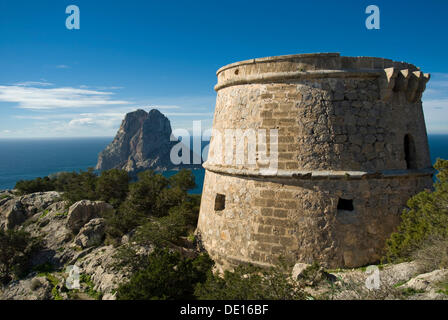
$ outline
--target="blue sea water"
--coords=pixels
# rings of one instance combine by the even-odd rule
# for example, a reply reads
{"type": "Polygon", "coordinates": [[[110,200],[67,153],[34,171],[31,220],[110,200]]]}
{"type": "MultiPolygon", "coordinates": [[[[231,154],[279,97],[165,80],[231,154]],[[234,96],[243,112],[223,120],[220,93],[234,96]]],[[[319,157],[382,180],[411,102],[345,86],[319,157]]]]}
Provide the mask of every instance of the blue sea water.
{"type": "MultiPolygon", "coordinates": [[[[113,140],[109,137],[107,138],[87,138],[65,139],[6,139],[0,140],[0,190],[13,188],[18,180],[24,180],[47,176],[53,173],[64,171],[74,171],[85,170],[96,165],[98,154],[102,150],[113,140]]],[[[438,158],[448,159],[448,135],[428,135],[432,164],[438,158]]],[[[204,169],[194,170],[197,187],[191,193],[201,193],[203,184],[204,174],[204,169]]],[[[164,175],[169,176],[176,172],[165,172],[164,175]]]]}
{"type": "MultiPolygon", "coordinates": [[[[114,139],[110,137],[105,138],[45,139],[0,139],[0,190],[8,189],[12,189],[18,180],[27,180],[39,177],[44,177],[54,173],[64,171],[68,172],[84,170],[90,167],[95,167],[98,159],[98,154],[114,139]]],[[[196,194],[202,193],[202,187],[205,173],[203,169],[193,170],[196,180],[197,187],[190,192],[196,194]]],[[[168,177],[178,171],[168,171],[162,174],[168,177]]]]}

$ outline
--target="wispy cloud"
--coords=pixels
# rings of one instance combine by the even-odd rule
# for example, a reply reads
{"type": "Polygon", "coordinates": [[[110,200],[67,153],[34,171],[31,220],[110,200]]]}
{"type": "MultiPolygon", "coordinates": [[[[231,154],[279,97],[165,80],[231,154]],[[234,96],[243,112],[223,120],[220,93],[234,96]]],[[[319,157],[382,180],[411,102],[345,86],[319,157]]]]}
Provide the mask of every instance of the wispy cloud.
{"type": "Polygon", "coordinates": [[[61,65],[57,65],[56,68],[61,69],[69,69],[70,67],[70,66],[63,64],[59,64],[61,65]]]}
{"type": "Polygon", "coordinates": [[[39,110],[46,109],[74,108],[97,107],[115,105],[128,105],[132,103],[124,100],[116,100],[112,99],[114,92],[96,90],[92,90],[69,87],[51,88],[44,88],[35,86],[14,85],[10,86],[0,86],[0,101],[16,103],[18,108],[39,110]]]}
{"type": "Polygon", "coordinates": [[[16,112],[10,112],[11,125],[17,128],[2,127],[13,131],[7,133],[0,130],[0,134],[4,136],[13,134],[18,137],[87,136],[114,136],[126,114],[137,109],[149,110],[158,109],[169,117],[173,129],[180,128],[191,130],[193,120],[202,120],[205,128],[211,126],[215,96],[159,97],[132,98],[125,97],[121,86],[81,85],[80,84],[64,87],[55,85],[45,79],[40,79],[36,81],[24,81],[6,85],[0,85],[0,108],[15,108],[16,112]],[[120,95],[117,99],[118,94],[117,90],[120,90],[120,95]]]}
{"type": "Polygon", "coordinates": [[[194,113],[186,112],[188,113],[182,112],[166,112],[168,113],[163,113],[167,116],[178,116],[195,117],[213,117],[213,113],[194,113]]]}
{"type": "Polygon", "coordinates": [[[139,107],[139,109],[149,110],[152,109],[180,109],[181,107],[177,105],[149,105],[147,106],[139,107]]]}
{"type": "Polygon", "coordinates": [[[39,81],[24,81],[26,82],[21,82],[14,84],[17,86],[23,86],[27,87],[38,86],[44,86],[44,87],[48,86],[52,86],[53,84],[49,82],[39,81]]]}

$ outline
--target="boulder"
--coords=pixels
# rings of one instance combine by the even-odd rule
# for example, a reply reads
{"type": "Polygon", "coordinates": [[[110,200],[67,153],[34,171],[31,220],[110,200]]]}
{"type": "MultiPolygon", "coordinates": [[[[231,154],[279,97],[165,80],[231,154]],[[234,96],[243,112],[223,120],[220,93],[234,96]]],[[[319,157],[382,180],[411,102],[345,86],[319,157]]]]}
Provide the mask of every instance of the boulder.
{"type": "Polygon", "coordinates": [[[69,209],[66,225],[67,228],[77,234],[81,228],[88,222],[92,219],[99,218],[103,215],[114,210],[112,206],[106,202],[100,201],[81,200],[72,205],[69,209]]]}
{"type": "Polygon", "coordinates": [[[292,278],[296,280],[297,280],[300,275],[304,273],[302,272],[307,269],[310,265],[311,266],[310,264],[302,263],[296,263],[293,268],[292,273],[292,278]]]}
{"type": "Polygon", "coordinates": [[[11,199],[3,204],[0,208],[0,229],[7,230],[12,229],[25,221],[27,217],[25,209],[20,201],[15,199],[11,199]]]}
{"type": "Polygon", "coordinates": [[[93,246],[97,246],[101,244],[105,234],[105,222],[103,218],[96,218],[91,220],[83,226],[74,240],[75,244],[83,248],[91,247],[93,246]]]}

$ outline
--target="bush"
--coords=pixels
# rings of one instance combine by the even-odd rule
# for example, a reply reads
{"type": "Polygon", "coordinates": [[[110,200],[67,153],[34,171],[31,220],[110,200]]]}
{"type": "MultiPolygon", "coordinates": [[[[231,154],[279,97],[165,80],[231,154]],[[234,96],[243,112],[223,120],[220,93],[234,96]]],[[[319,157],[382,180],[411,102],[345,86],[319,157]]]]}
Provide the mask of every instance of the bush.
{"type": "Polygon", "coordinates": [[[419,193],[409,199],[407,203],[408,209],[404,210],[401,216],[402,220],[397,232],[393,233],[386,244],[386,253],[385,260],[392,262],[398,262],[410,259],[413,253],[424,245],[430,238],[444,239],[448,239],[448,161],[444,160],[438,159],[434,166],[439,172],[432,192],[428,190],[419,193]]]}
{"type": "Polygon", "coordinates": [[[169,182],[171,187],[174,188],[178,188],[185,192],[192,189],[196,188],[195,177],[191,170],[182,169],[177,173],[169,178],[169,182]]]}
{"type": "Polygon", "coordinates": [[[112,170],[103,171],[99,177],[97,178],[95,191],[100,201],[101,200],[107,202],[112,205],[116,208],[126,199],[129,189],[129,184],[130,178],[127,172],[123,170],[111,169],[112,170]]]}
{"type": "Polygon", "coordinates": [[[168,180],[160,174],[156,174],[152,171],[148,170],[138,174],[138,181],[130,185],[128,197],[126,201],[126,206],[129,211],[138,212],[146,216],[160,216],[164,214],[158,211],[158,198],[163,189],[167,188],[169,184],[168,180]]]}
{"type": "Polygon", "coordinates": [[[120,300],[156,300],[179,299],[194,299],[194,289],[197,284],[206,280],[206,276],[213,264],[212,260],[206,255],[201,255],[194,259],[182,258],[178,252],[171,252],[167,250],[157,249],[148,257],[146,268],[137,272],[133,275],[128,283],[119,286],[116,297],[120,300]]]}
{"type": "Polygon", "coordinates": [[[117,212],[112,212],[104,216],[106,224],[106,243],[111,244],[118,244],[122,236],[130,232],[140,225],[144,224],[147,220],[147,217],[143,214],[137,211],[132,210],[127,207],[127,203],[126,202],[122,204],[117,212]]]}
{"type": "Polygon", "coordinates": [[[188,188],[195,186],[191,181],[192,175],[190,171],[182,170],[168,179],[151,171],[141,172],[138,176],[138,181],[130,185],[128,197],[121,205],[116,213],[106,217],[106,232],[109,243],[116,243],[118,238],[140,226],[133,240],[142,244],[153,243],[160,245],[165,245],[169,242],[175,242],[180,237],[195,229],[199,212],[200,196],[187,194],[188,188]]]}
{"type": "Polygon", "coordinates": [[[135,235],[132,240],[141,245],[153,244],[159,246],[168,246],[171,244],[176,244],[180,239],[180,237],[186,236],[195,230],[199,213],[199,208],[200,198],[197,196],[188,196],[180,205],[170,208],[167,216],[152,219],[147,222],[137,229],[135,235]]]}
{"type": "Polygon", "coordinates": [[[33,180],[21,180],[16,183],[15,188],[21,196],[22,195],[38,192],[43,192],[55,190],[54,180],[53,182],[49,177],[40,178],[40,177],[33,180]]]}
{"type": "Polygon", "coordinates": [[[280,264],[281,265],[268,269],[264,269],[250,265],[240,265],[233,272],[225,271],[223,277],[209,272],[207,279],[204,283],[199,283],[196,288],[195,294],[199,299],[214,300],[299,300],[304,299],[308,296],[300,289],[299,283],[291,278],[286,265],[280,264]]]}
{"type": "Polygon", "coordinates": [[[141,245],[146,245],[153,244],[157,246],[167,246],[171,243],[176,243],[180,236],[187,234],[187,229],[186,220],[181,212],[176,211],[176,212],[171,213],[167,216],[159,218],[153,221],[149,221],[136,230],[136,235],[131,239],[141,245]]]}
{"type": "Polygon", "coordinates": [[[21,277],[28,269],[31,256],[40,246],[40,242],[37,238],[32,238],[29,234],[23,231],[11,230],[4,231],[0,229],[0,280],[3,284],[7,283],[15,277],[21,277]]]}
{"type": "Polygon", "coordinates": [[[94,201],[99,199],[99,198],[96,192],[96,183],[97,177],[95,173],[93,168],[90,168],[86,171],[80,171],[80,173],[72,173],[65,177],[63,177],[67,179],[64,184],[61,184],[58,191],[62,191],[64,192],[63,196],[64,200],[68,201],[69,205],[81,200],[90,200],[94,201]]]}

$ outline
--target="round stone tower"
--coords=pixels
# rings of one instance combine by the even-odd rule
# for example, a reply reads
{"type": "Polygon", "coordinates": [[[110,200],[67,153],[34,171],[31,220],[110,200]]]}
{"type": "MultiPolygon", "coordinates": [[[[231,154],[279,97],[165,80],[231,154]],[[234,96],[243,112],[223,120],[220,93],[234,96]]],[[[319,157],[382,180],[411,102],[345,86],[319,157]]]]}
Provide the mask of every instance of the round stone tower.
{"type": "Polygon", "coordinates": [[[198,230],[205,248],[221,269],[229,269],[238,264],[250,262],[256,265],[267,266],[274,264],[280,255],[294,262],[312,263],[316,261],[327,267],[357,267],[378,261],[382,254],[386,240],[398,225],[401,213],[409,197],[432,185],[432,172],[421,98],[429,77],[413,65],[381,58],[361,57],[343,57],[336,53],[316,53],[252,59],[227,65],[218,70],[217,96],[209,158],[204,165],[206,171],[198,226],[198,230]],[[231,144],[244,146],[244,162],[237,158],[238,150],[231,144]],[[230,139],[224,138],[229,132],[234,135],[230,139]]]}

